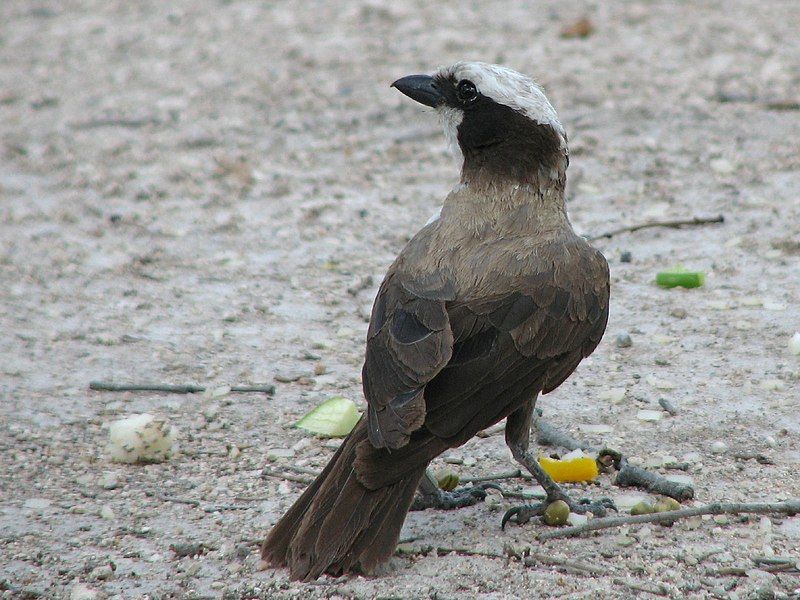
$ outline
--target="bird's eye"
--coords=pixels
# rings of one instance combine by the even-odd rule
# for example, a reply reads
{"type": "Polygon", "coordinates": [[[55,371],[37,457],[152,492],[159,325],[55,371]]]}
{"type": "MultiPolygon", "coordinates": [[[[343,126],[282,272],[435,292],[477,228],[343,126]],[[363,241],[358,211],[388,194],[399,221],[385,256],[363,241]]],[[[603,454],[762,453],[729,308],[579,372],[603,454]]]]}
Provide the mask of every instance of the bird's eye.
{"type": "Polygon", "coordinates": [[[470,102],[475,100],[478,95],[475,85],[470,80],[461,80],[457,86],[457,94],[459,99],[463,102],[470,102]]]}

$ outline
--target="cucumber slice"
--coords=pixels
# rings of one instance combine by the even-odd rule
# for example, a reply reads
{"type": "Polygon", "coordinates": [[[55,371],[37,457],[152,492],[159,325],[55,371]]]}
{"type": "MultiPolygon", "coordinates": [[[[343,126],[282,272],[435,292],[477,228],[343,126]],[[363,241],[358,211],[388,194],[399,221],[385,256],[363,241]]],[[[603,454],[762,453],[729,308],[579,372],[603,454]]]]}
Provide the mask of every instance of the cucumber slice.
{"type": "Polygon", "coordinates": [[[295,426],[321,437],[345,437],[350,433],[360,418],[359,413],[354,402],[341,396],[334,396],[313,409],[298,421],[295,426]]]}
{"type": "Polygon", "coordinates": [[[660,286],[667,288],[681,287],[688,288],[696,288],[704,285],[705,277],[704,272],[680,270],[676,269],[674,270],[661,271],[656,274],[656,283],[660,286]]]}

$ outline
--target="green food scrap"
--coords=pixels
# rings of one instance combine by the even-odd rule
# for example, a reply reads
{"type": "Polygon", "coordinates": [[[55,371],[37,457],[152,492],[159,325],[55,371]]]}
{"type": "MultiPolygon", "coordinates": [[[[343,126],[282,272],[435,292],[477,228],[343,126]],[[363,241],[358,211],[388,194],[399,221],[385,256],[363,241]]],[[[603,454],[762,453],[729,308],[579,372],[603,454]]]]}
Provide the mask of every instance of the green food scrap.
{"type": "Polygon", "coordinates": [[[309,412],[297,422],[295,426],[322,437],[345,437],[350,433],[360,418],[360,414],[357,409],[355,403],[348,399],[341,396],[335,396],[324,402],[309,412]]]}
{"type": "Polygon", "coordinates": [[[656,282],[659,286],[667,288],[681,287],[688,288],[696,288],[704,285],[705,279],[705,273],[698,271],[690,271],[680,268],[668,270],[656,273],[656,282]]]}

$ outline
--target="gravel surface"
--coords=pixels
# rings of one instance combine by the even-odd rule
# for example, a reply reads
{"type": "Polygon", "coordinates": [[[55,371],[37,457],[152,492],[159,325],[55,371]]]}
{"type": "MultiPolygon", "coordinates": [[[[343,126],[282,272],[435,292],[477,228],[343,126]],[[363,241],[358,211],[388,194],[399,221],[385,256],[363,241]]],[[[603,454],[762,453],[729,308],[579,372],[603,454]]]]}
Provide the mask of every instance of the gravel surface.
{"type": "MultiPolygon", "coordinates": [[[[334,393],[362,405],[360,371],[369,308],[382,274],[400,248],[439,205],[458,173],[433,116],[387,86],[395,78],[466,58],[500,62],[536,76],[545,86],[570,135],[569,210],[576,229],[589,235],[648,220],[724,214],[725,224],[683,229],[649,229],[597,242],[612,266],[612,311],[606,339],[568,382],[539,403],[550,422],[597,445],[610,444],[648,467],[692,477],[698,504],[713,501],[775,501],[800,496],[800,360],[787,345],[800,326],[800,2],[786,1],[465,3],[198,1],[2,0],[0,9],[0,597],[27,598],[466,598],[787,598],[800,595],[798,574],[768,572],[757,556],[800,557],[800,518],[719,517],[598,532],[583,538],[536,543],[539,522],[499,530],[500,516],[515,500],[501,499],[459,511],[412,513],[403,532],[409,550],[435,545],[501,553],[506,545],[540,554],[529,562],[457,554],[397,556],[382,577],[348,577],[301,585],[259,565],[258,541],[303,489],[303,484],[261,475],[263,467],[320,469],[336,446],[290,427],[302,414],[334,393]],[[165,463],[142,466],[110,463],[105,423],[144,411],[168,420],[177,429],[181,452],[165,463]],[[206,385],[211,393],[187,395],[88,391],[89,380],[206,385]],[[652,284],[656,272],[679,264],[708,273],[703,288],[663,290],[652,284]],[[586,14],[595,25],[588,38],[563,38],[560,31],[586,14]],[[276,394],[227,394],[222,386],[275,383],[276,394]],[[546,564],[541,555],[589,563],[590,570],[546,564]],[[686,472],[664,470],[669,462],[688,462],[686,472]]],[[[435,463],[470,477],[515,467],[498,434],[454,450],[435,463]]],[[[574,494],[620,496],[609,474],[574,494]]],[[[512,479],[508,489],[530,489],[512,479]]]]}

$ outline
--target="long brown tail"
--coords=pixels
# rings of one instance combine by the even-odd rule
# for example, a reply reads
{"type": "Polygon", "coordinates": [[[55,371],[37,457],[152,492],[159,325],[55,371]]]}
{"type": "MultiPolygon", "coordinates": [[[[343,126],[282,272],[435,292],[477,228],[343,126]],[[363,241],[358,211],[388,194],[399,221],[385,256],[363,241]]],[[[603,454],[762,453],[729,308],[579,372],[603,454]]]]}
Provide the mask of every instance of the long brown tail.
{"type": "Polygon", "coordinates": [[[271,530],[262,547],[262,558],[274,566],[288,565],[292,579],[314,580],[324,572],[337,575],[358,567],[368,572],[391,556],[395,549],[400,531],[420,480],[431,457],[405,462],[395,473],[391,483],[369,490],[358,478],[355,467],[357,461],[363,461],[375,452],[367,438],[366,419],[362,418],[322,472],[271,530]]]}

